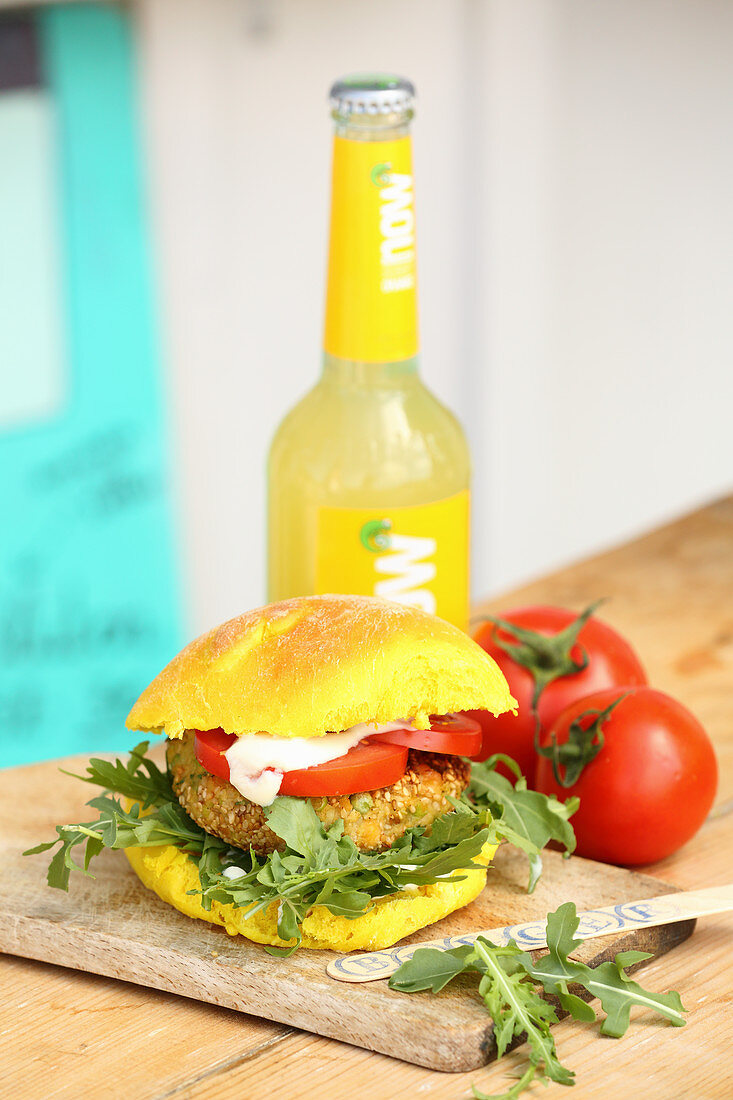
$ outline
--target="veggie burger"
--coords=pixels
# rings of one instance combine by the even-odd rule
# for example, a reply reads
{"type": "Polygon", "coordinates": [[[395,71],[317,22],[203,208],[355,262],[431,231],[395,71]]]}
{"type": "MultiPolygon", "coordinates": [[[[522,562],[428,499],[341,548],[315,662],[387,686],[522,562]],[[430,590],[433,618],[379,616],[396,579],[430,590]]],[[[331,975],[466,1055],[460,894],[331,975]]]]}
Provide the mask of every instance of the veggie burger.
{"type": "Polygon", "coordinates": [[[252,611],[227,622],[184,647],[143,692],[126,719],[128,728],[167,735],[167,775],[145,756],[147,745],[138,746],[124,769],[92,760],[91,781],[108,786],[107,794],[91,803],[100,809],[99,846],[122,847],[141,882],[178,910],[277,949],[291,950],[298,946],[344,950],[385,947],[475,899],[486,883],[486,866],[496,849],[489,810],[475,808],[464,795],[471,769],[466,759],[480,748],[480,726],[457,711],[486,710],[497,715],[517,707],[495,661],[459,629],[419,610],[372,597],[327,595],[291,599],[252,611]]]}

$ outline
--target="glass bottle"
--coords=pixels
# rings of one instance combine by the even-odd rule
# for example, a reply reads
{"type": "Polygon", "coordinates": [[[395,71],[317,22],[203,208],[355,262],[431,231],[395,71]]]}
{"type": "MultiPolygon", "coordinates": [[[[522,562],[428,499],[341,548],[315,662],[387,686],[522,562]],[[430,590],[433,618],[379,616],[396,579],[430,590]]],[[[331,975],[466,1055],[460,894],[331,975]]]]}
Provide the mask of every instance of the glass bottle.
{"type": "Polygon", "coordinates": [[[464,434],[457,420],[424,385],[418,373],[415,237],[410,127],[414,90],[408,81],[393,76],[370,76],[341,79],[331,90],[332,115],[335,122],[329,261],[323,370],[317,385],[283,418],[270,449],[268,477],[268,598],[272,601],[298,595],[331,592],[376,594],[435,613],[465,629],[468,619],[469,489],[470,459],[464,434]]]}

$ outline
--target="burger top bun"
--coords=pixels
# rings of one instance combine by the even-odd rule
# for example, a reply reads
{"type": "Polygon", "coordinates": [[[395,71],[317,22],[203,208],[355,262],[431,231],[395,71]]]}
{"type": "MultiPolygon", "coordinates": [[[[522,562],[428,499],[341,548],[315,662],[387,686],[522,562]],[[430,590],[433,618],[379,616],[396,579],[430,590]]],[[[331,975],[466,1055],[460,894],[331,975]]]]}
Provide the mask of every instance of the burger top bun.
{"type": "Polygon", "coordinates": [[[461,630],[422,611],[374,597],[343,595],[325,595],[294,598],[247,612],[206,633],[185,647],[159,674],[137,700],[126,720],[127,728],[180,737],[185,729],[221,729],[236,736],[263,731],[277,737],[313,737],[344,730],[363,722],[414,719],[417,728],[429,728],[429,715],[484,708],[495,715],[517,708],[498,665],[461,630]]]}

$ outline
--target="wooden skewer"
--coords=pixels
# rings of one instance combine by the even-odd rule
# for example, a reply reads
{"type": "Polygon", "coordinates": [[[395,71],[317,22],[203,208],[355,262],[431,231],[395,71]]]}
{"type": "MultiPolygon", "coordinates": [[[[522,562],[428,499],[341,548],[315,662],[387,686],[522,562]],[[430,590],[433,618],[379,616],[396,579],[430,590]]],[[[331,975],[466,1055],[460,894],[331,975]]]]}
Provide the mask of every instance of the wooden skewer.
{"type": "MultiPolygon", "coordinates": [[[[733,910],[733,884],[725,886],[686,891],[594,909],[580,914],[576,939],[588,939],[643,927],[651,927],[733,910]]],[[[546,921],[533,921],[527,923],[482,930],[365,954],[345,955],[331,961],[326,968],[327,975],[337,980],[350,983],[362,983],[388,978],[420,948],[430,947],[446,950],[472,943],[480,936],[499,946],[506,945],[510,939],[526,950],[533,950],[546,946],[546,921]]]]}

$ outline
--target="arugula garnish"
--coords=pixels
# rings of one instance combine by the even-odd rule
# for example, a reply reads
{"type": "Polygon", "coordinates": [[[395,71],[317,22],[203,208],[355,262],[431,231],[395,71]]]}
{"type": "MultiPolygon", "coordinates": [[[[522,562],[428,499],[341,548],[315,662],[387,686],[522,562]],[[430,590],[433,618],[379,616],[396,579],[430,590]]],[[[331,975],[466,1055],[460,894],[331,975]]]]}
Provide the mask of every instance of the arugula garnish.
{"type": "Polygon", "coordinates": [[[628,1029],[632,1005],[652,1008],[676,1026],[682,1026],[684,1009],[678,993],[656,994],[647,992],[627,975],[625,968],[650,957],[649,953],[630,951],[617,954],[614,959],[592,968],[568,957],[583,941],[573,939],[579,924],[575,905],[569,901],[547,916],[548,953],[536,963],[512,941],[506,946],[496,946],[480,936],[475,943],[446,952],[433,948],[421,948],[390,978],[389,987],[408,993],[431,989],[436,994],[460,973],[475,972],[481,975],[479,991],[494,1022],[494,1038],[499,1059],[513,1042],[524,1036],[529,1045],[529,1067],[503,1097],[490,1097],[473,1087],[476,1100],[515,1100],[535,1078],[565,1085],[574,1085],[574,1073],[560,1062],[550,1028],[559,1018],[551,1004],[538,991],[538,986],[556,997],[562,1009],[578,1021],[595,1022],[595,1009],[568,988],[569,983],[580,987],[593,997],[599,998],[604,1015],[600,1032],[618,1038],[628,1029]]]}
{"type": "Polygon", "coordinates": [[[612,961],[604,962],[593,968],[568,958],[584,941],[572,938],[579,924],[574,903],[567,902],[549,915],[547,941],[549,953],[533,965],[528,955],[527,974],[542,984],[546,992],[557,997],[562,1008],[576,1019],[596,1019],[592,1008],[568,991],[568,983],[580,985],[592,996],[599,999],[605,1015],[601,1028],[602,1034],[620,1038],[628,1028],[631,1006],[637,1005],[653,1009],[666,1018],[675,1026],[683,1026],[685,1022],[682,1016],[684,1010],[678,993],[653,994],[646,991],[626,974],[624,969],[652,957],[650,953],[634,951],[619,952],[612,961]]]}
{"type": "Polygon", "coordinates": [[[167,770],[163,772],[146,754],[150,743],[145,740],[132,749],[127,762],[117,759],[113,762],[95,758],[91,758],[87,767],[87,774],[82,776],[60,769],[63,773],[87,783],[104,788],[130,799],[141,801],[143,808],[176,799],[167,770]]]}
{"type": "MultiPolygon", "coordinates": [[[[470,869],[491,834],[491,819],[487,811],[452,815],[437,819],[433,831],[437,836],[426,837],[412,829],[385,851],[372,853],[361,852],[350,837],[343,835],[343,821],[339,820],[326,830],[308,800],[283,796],[264,810],[270,828],[288,844],[285,850],[261,857],[232,848],[226,849],[226,859],[200,873],[203,904],[215,901],[239,907],[252,906],[252,914],[279,901],[278,933],[282,939],[300,941],[300,926],[310,907],[322,904],[333,913],[353,920],[361,916],[374,900],[399,891],[407,885],[430,885],[455,871],[470,869]],[[446,818],[461,817],[461,835],[451,822],[451,841],[447,847],[443,842],[446,818]],[[241,868],[242,876],[232,879],[221,876],[222,863],[241,868]]],[[[270,948],[277,954],[284,949],[270,948]]]]}
{"type": "Polygon", "coordinates": [[[533,891],[542,871],[541,851],[551,839],[563,845],[568,856],[574,851],[576,844],[575,835],[569,819],[579,806],[579,800],[576,796],[563,803],[555,798],[527,788],[527,783],[514,760],[504,754],[495,754],[482,763],[472,765],[469,795],[475,805],[489,809],[494,818],[497,836],[522,849],[528,855],[530,870],[528,893],[533,891]],[[500,761],[518,776],[515,784],[495,770],[500,761]]]}
{"type": "Polygon", "coordinates": [[[474,766],[469,794],[453,800],[454,810],[438,818],[428,832],[412,827],[385,852],[363,853],[344,832],[341,819],[326,829],[308,799],[279,796],[264,812],[269,826],[286,847],[265,857],[233,846],[205,832],[183,809],[173,791],[169,775],[147,758],[148,741],[136,746],[126,762],[91,759],[82,780],[106,789],[87,804],[99,813],[95,821],[57,826],[57,839],[28,850],[27,855],[44,852],[60,844],[49,865],[48,884],[67,891],[72,869],[88,874],[90,861],[104,849],[172,845],[184,850],[198,866],[201,904],[209,911],[214,901],[250,909],[251,914],[278,903],[278,935],[295,946],[267,949],[273,953],[289,953],[301,943],[303,919],[313,905],[322,905],[335,914],[355,920],[378,899],[412,886],[430,885],[458,871],[471,870],[485,843],[505,840],[519,845],[530,857],[532,887],[541,869],[539,850],[551,836],[563,842],[569,851],[574,847],[574,835],[567,819],[575,807],[527,790],[522,778],[514,786],[493,771],[499,758],[474,766]],[[75,848],[84,844],[83,864],[75,862],[75,848]],[[242,872],[235,877],[223,872],[233,867],[242,872]]]}

